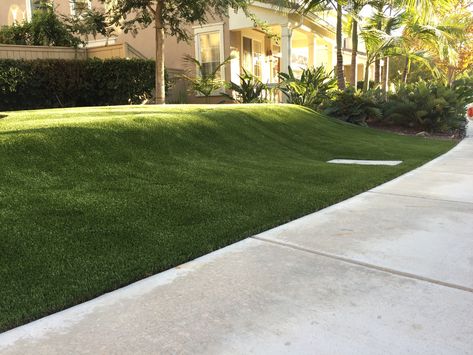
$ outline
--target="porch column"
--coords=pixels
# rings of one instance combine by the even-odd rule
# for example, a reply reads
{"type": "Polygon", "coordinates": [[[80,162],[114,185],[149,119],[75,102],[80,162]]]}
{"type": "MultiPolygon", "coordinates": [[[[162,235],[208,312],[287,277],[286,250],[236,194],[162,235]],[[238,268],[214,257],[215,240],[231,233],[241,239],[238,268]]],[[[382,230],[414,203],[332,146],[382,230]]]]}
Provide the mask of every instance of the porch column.
{"type": "Polygon", "coordinates": [[[292,33],[292,29],[287,25],[282,25],[281,28],[281,66],[280,71],[284,73],[287,73],[291,62],[291,51],[292,33]]]}
{"type": "Polygon", "coordinates": [[[30,22],[32,18],[32,0],[26,0],[26,18],[28,22],[30,22]]]}

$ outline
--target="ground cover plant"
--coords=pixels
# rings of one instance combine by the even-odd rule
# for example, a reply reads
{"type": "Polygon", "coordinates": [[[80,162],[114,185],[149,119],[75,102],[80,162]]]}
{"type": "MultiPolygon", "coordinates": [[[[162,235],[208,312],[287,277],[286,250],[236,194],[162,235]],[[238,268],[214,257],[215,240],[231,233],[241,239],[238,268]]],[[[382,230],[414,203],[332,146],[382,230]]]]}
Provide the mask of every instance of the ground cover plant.
{"type": "Polygon", "coordinates": [[[260,105],[183,106],[134,106],[6,112],[0,115],[0,329],[4,330],[73,305],[189,260],[259,232],[338,202],[403,173],[443,153],[454,145],[453,141],[400,136],[373,130],[329,119],[302,106],[260,105]],[[380,159],[399,159],[405,162],[397,167],[332,165],[325,162],[334,158],[380,159]]]}

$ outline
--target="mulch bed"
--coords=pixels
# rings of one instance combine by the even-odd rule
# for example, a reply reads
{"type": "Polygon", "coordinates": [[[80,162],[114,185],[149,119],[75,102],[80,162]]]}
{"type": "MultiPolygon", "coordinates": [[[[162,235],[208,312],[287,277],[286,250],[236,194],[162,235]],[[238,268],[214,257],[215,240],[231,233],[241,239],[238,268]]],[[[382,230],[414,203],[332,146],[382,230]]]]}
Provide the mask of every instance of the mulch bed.
{"type": "Polygon", "coordinates": [[[451,139],[458,140],[462,138],[464,133],[460,132],[437,133],[432,133],[420,130],[416,128],[413,128],[395,125],[388,124],[377,122],[369,122],[368,125],[371,128],[394,133],[401,135],[410,136],[421,136],[425,138],[446,139],[451,139]]]}

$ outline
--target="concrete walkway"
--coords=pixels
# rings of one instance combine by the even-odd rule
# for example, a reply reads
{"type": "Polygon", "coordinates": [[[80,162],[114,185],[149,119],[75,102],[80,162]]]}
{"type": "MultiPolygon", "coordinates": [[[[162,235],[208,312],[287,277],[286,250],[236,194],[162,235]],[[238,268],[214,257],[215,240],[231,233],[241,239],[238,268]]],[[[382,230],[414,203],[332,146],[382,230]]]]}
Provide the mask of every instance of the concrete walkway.
{"type": "Polygon", "coordinates": [[[243,241],[178,267],[80,305],[0,335],[0,354],[151,354],[155,353],[256,354],[473,354],[473,138],[467,138],[449,153],[422,167],[386,184],[334,206],[243,241]]]}

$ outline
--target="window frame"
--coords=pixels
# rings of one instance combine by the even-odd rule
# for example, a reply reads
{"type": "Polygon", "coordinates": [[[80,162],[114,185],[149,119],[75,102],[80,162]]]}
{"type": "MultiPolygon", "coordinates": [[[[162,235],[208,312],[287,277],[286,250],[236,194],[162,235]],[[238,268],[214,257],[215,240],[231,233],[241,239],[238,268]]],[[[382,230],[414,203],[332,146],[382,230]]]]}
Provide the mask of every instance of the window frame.
{"type": "MultiPolygon", "coordinates": [[[[201,63],[201,52],[200,35],[204,34],[213,33],[219,33],[219,37],[220,43],[219,48],[219,63],[221,63],[225,60],[224,49],[224,31],[223,27],[224,23],[220,22],[218,23],[207,24],[200,26],[195,26],[194,29],[195,54],[195,58],[201,63]]],[[[226,71],[224,67],[220,72],[222,81],[226,81],[226,71]]],[[[200,75],[199,72],[195,74],[200,75]]]]}

